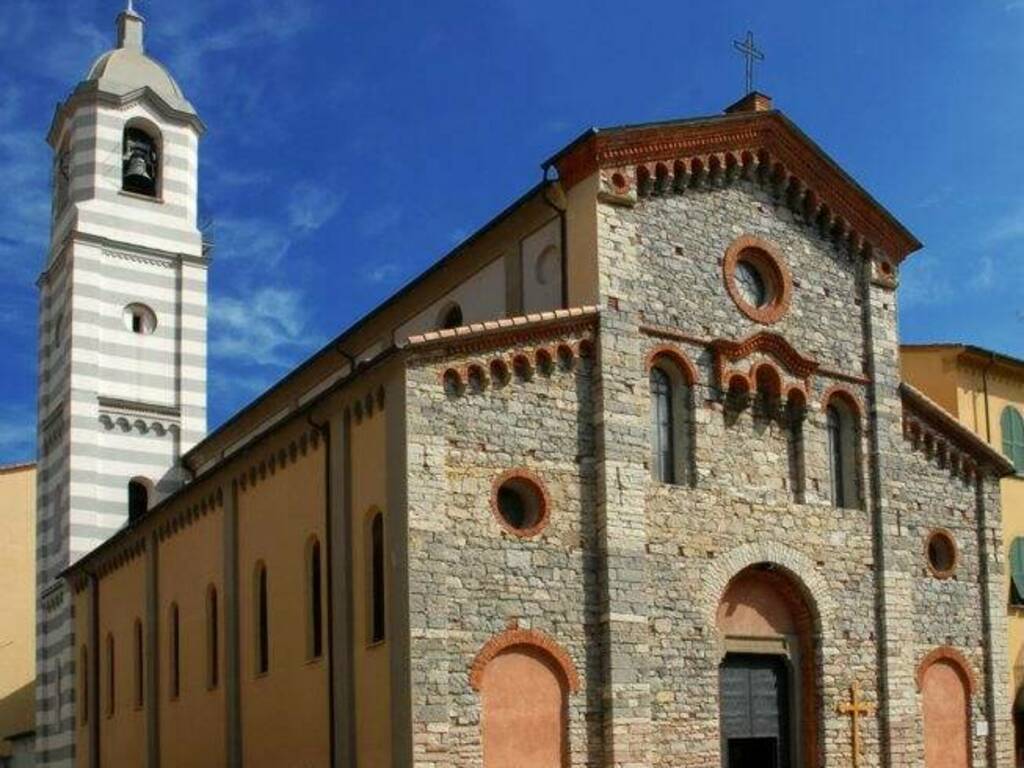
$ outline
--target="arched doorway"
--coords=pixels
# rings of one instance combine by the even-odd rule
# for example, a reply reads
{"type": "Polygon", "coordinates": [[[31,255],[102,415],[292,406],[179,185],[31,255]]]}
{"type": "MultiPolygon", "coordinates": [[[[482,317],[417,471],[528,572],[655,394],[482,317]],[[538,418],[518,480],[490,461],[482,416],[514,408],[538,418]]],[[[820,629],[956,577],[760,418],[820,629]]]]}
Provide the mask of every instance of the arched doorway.
{"type": "Polygon", "coordinates": [[[719,668],[721,748],[722,768],[815,768],[817,764],[817,682],[814,637],[814,614],[801,584],[785,570],[770,564],[759,564],[743,570],[730,581],[718,605],[716,624],[724,652],[719,668]]]}
{"type": "Polygon", "coordinates": [[[552,639],[537,631],[512,628],[489,641],[477,656],[470,673],[470,684],[481,694],[481,736],[484,768],[566,768],[569,763],[568,720],[568,695],[579,688],[579,680],[571,659],[552,639]]]}
{"type": "Polygon", "coordinates": [[[918,686],[921,693],[925,768],[970,768],[970,699],[973,688],[973,681],[963,657],[953,649],[936,649],[921,664],[918,671],[918,686]]]}

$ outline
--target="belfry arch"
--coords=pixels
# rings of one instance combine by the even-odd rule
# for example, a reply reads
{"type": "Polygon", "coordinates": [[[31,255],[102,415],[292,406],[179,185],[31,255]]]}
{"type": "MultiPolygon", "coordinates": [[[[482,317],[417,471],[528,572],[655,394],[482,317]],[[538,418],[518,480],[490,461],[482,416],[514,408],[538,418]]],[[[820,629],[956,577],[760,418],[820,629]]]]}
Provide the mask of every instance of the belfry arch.
{"type": "Polygon", "coordinates": [[[776,563],[764,561],[744,566],[729,579],[716,604],[714,624],[719,644],[719,713],[722,767],[727,768],[769,768],[773,766],[792,766],[796,768],[815,768],[819,765],[821,664],[818,650],[821,622],[813,597],[796,573],[776,563]]]}

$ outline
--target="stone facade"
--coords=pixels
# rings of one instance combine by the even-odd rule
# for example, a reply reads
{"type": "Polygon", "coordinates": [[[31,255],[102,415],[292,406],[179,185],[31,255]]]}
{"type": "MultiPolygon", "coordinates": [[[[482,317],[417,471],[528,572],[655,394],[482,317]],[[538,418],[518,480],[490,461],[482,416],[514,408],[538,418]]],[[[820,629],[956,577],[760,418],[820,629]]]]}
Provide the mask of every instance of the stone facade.
{"type": "Polygon", "coordinates": [[[974,765],[1008,765],[1010,745],[1002,712],[994,708],[990,680],[1004,678],[1006,661],[996,593],[1001,588],[997,480],[958,458],[936,452],[907,432],[898,376],[895,277],[882,253],[865,256],[823,233],[754,178],[661,194],[605,196],[597,205],[600,309],[589,322],[597,358],[503,384],[489,373],[492,362],[578,344],[580,328],[554,326],[533,337],[437,341],[413,355],[408,368],[409,563],[414,763],[423,766],[480,766],[480,699],[469,684],[470,669],[482,646],[511,625],[543,631],[567,652],[580,676],[581,688],[569,696],[569,756],[573,766],[706,766],[720,763],[718,668],[726,647],[714,624],[719,602],[731,579],[748,567],[769,564],[797,585],[813,624],[807,708],[801,726],[811,739],[795,748],[800,766],[851,763],[851,719],[836,712],[855,680],[878,714],[860,721],[861,766],[921,766],[923,758],[918,668],[937,647],[958,648],[980,686],[970,702],[974,765]],[[723,348],[767,331],[735,306],[723,278],[723,258],[733,242],[750,235],[774,245],[793,280],[791,306],[769,330],[789,344],[749,344],[731,364],[745,371],[770,362],[782,371],[783,387],[802,385],[807,406],[801,419],[759,394],[734,400],[721,376],[723,348]],[[647,370],[652,356],[669,352],[689,362],[693,378],[692,479],[676,486],[652,481],[647,370]],[[550,524],[534,538],[522,540],[502,530],[488,510],[492,479],[519,466],[541,477],[551,498],[550,524]],[[831,504],[824,405],[839,392],[857,416],[858,492],[846,509],[831,504]],[[959,550],[958,568],[949,580],[933,577],[924,551],[927,534],[938,527],[951,532],[959,550]],[[787,356],[815,362],[808,377],[787,369],[787,356]]]}

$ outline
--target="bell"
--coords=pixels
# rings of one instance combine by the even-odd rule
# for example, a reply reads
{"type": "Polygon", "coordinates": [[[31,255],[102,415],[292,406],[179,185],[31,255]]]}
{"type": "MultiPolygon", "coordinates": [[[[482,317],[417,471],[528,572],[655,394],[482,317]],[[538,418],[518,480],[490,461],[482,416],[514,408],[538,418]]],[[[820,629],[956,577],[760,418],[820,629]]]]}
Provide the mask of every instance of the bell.
{"type": "Polygon", "coordinates": [[[134,153],[129,157],[128,166],[125,175],[125,181],[134,185],[148,186],[153,182],[144,156],[139,153],[134,153]]]}

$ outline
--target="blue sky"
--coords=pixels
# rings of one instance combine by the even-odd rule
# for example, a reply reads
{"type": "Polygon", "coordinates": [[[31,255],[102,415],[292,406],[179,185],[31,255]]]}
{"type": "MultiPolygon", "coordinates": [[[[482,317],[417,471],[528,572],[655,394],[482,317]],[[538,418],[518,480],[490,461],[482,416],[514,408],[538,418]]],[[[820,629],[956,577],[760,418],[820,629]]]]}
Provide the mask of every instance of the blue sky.
{"type": "MultiPolygon", "coordinates": [[[[730,43],[752,28],[767,57],[756,84],[926,244],[904,267],[900,309],[904,341],[963,340],[1024,358],[1024,179],[1018,134],[1024,118],[1023,0],[885,0],[773,2],[746,0],[558,0],[340,0],[143,0],[148,51],[170,67],[209,127],[201,148],[201,199],[216,222],[217,248],[211,274],[210,427],[216,426],[306,356],[444,253],[540,178],[542,160],[587,127],[716,113],[743,93],[743,64],[730,43]]],[[[118,0],[5,0],[0,25],[0,296],[3,369],[0,378],[0,462],[29,458],[34,450],[36,280],[47,240],[50,160],[44,137],[56,103],[83,76],[92,59],[111,45],[118,0]]]]}

